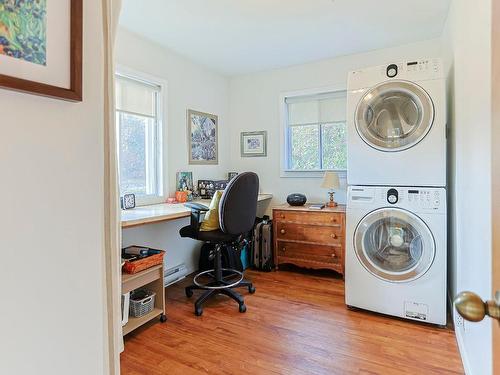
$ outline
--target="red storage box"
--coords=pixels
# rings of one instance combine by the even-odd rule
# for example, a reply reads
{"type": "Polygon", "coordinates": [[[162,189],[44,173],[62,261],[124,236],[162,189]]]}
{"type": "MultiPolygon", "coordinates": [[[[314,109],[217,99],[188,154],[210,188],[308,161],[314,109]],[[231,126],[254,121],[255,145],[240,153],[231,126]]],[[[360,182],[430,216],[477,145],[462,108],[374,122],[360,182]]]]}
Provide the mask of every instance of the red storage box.
{"type": "MultiPolygon", "coordinates": [[[[160,251],[160,253],[133,260],[126,260],[122,268],[124,272],[130,274],[134,274],[157,265],[163,264],[163,259],[166,251],[160,250],[155,249],[147,248],[151,250],[160,251]]],[[[135,246],[131,246],[124,249],[123,250],[135,248],[139,248],[144,249],[144,247],[135,246]]]]}

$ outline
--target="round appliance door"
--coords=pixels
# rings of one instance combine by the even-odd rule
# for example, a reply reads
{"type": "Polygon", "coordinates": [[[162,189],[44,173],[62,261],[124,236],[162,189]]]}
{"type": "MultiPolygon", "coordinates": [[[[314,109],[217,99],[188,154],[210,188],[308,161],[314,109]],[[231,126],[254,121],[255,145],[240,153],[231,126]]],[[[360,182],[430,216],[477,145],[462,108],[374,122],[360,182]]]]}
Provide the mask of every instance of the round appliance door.
{"type": "Polygon", "coordinates": [[[359,223],[354,234],[354,246],[357,257],[363,266],[372,274],[384,280],[392,282],[405,282],[414,280],[425,274],[432,264],[435,256],[435,243],[431,232],[425,223],[417,216],[406,210],[395,208],[382,208],[367,214],[359,223]]]}
{"type": "Polygon", "coordinates": [[[392,152],[405,150],[415,145],[424,138],[432,126],[434,119],[434,107],[431,99],[424,89],[417,85],[408,81],[388,81],[374,87],[366,93],[358,104],[355,116],[356,129],[361,138],[370,146],[382,151],[392,152]]]}

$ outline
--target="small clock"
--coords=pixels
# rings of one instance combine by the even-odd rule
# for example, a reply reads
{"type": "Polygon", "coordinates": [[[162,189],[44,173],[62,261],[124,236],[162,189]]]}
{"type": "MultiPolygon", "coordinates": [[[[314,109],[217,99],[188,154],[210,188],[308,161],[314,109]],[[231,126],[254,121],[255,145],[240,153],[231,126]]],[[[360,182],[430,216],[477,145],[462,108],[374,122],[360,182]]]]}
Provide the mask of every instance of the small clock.
{"type": "Polygon", "coordinates": [[[120,198],[121,208],[124,209],[130,209],[135,208],[136,203],[135,202],[135,194],[124,194],[124,196],[120,198]]]}

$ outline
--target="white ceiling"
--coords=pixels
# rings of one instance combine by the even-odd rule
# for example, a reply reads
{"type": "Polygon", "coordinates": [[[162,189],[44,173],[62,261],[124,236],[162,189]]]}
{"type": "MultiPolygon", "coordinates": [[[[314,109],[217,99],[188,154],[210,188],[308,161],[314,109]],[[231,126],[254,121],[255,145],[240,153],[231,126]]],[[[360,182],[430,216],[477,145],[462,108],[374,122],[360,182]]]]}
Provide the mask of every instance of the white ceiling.
{"type": "Polygon", "coordinates": [[[120,24],[127,29],[144,36],[194,61],[226,75],[235,75],[299,64],[349,54],[399,45],[432,38],[440,36],[446,19],[450,0],[228,0],[124,0],[120,24]]]}

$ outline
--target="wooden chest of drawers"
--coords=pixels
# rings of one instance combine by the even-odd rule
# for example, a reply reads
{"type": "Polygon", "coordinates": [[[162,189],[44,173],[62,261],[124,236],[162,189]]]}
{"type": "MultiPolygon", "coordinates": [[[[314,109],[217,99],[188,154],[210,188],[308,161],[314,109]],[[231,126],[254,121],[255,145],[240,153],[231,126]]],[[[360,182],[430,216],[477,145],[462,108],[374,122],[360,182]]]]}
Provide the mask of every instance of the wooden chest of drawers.
{"type": "Polygon", "coordinates": [[[341,205],[334,208],[325,208],[321,210],[311,210],[308,205],[297,207],[283,205],[273,209],[274,245],[274,257],[276,268],[281,264],[294,264],[301,267],[320,269],[331,269],[343,275],[344,271],[345,225],[345,206],[341,205]]]}

